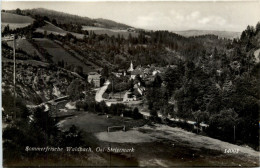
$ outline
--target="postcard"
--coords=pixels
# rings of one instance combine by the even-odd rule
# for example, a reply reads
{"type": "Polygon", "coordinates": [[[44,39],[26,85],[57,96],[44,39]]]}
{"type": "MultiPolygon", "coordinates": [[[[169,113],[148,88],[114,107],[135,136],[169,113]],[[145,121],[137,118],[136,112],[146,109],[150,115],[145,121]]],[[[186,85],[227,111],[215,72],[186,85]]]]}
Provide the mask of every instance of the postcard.
{"type": "Polygon", "coordinates": [[[1,1],[1,42],[2,160],[3,167],[123,167],[259,167],[259,131],[260,121],[259,117],[260,97],[260,5],[259,1],[189,1],[21,1],[1,1]]]}

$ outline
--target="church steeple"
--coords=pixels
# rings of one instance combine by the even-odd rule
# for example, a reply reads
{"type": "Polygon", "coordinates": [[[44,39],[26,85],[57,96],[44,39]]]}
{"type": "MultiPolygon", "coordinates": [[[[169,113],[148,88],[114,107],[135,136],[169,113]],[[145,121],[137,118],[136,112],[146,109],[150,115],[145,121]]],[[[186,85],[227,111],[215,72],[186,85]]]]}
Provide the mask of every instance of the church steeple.
{"type": "Polygon", "coordinates": [[[133,65],[132,60],[129,68],[129,69],[126,71],[131,72],[135,69],[133,69],[133,65]]]}

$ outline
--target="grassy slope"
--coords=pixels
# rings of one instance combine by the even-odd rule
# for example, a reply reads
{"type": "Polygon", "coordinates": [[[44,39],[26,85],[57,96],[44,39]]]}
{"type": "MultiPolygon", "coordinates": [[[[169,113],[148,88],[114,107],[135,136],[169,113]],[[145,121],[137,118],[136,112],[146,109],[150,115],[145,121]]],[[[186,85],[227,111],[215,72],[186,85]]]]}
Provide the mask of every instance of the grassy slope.
{"type": "Polygon", "coordinates": [[[42,47],[47,50],[48,53],[53,56],[52,60],[56,63],[63,60],[69,64],[67,65],[71,65],[82,66],[83,68],[83,72],[87,72],[86,73],[93,69],[93,67],[85,65],[83,62],[77,59],[71,55],[65,50],[62,47],[50,40],[45,38],[36,38],[38,39],[34,39],[38,45],[42,47]]]}
{"type": "Polygon", "coordinates": [[[131,36],[133,37],[137,37],[138,35],[138,33],[134,32],[129,32],[126,30],[115,29],[105,28],[98,27],[88,26],[83,26],[82,30],[85,30],[92,31],[96,34],[100,35],[101,34],[108,34],[106,35],[111,36],[115,35],[114,36],[123,35],[124,38],[128,38],[129,34],[133,35],[131,36]]]}
{"type": "Polygon", "coordinates": [[[33,20],[31,17],[18,15],[4,12],[1,12],[1,16],[2,22],[7,23],[33,23],[34,18],[33,20]]]}
{"type": "Polygon", "coordinates": [[[25,27],[33,23],[34,19],[32,18],[31,17],[18,15],[4,12],[1,12],[1,19],[2,21],[1,26],[2,30],[5,26],[9,25],[10,28],[13,29],[24,27],[25,27]]]}
{"type": "MultiPolygon", "coordinates": [[[[16,40],[16,46],[17,48],[25,51],[29,54],[31,55],[35,55],[35,54],[39,56],[41,59],[42,57],[42,56],[38,51],[38,50],[33,47],[32,44],[25,39],[22,39],[20,38],[16,40]]],[[[11,47],[13,47],[13,43],[12,41],[8,41],[7,44],[11,47]]]]}
{"type": "Polygon", "coordinates": [[[70,32],[64,30],[56,26],[49,22],[46,22],[46,25],[42,27],[36,29],[36,32],[44,33],[45,30],[47,34],[51,34],[51,33],[55,35],[60,35],[64,36],[68,33],[70,33],[80,39],[83,39],[84,35],[82,34],[70,32]]]}

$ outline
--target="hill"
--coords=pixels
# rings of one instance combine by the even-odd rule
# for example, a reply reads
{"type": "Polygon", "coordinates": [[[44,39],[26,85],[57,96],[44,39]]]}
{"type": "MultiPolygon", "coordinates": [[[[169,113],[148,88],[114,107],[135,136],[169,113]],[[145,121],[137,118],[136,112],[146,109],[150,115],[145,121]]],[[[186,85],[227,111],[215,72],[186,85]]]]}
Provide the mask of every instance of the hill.
{"type": "Polygon", "coordinates": [[[216,35],[222,38],[229,38],[227,39],[239,38],[241,34],[241,32],[235,32],[227,31],[223,31],[207,30],[188,30],[186,31],[174,31],[174,33],[187,37],[196,36],[206,35],[213,34],[211,35],[216,35]]]}
{"type": "Polygon", "coordinates": [[[51,23],[47,21],[45,21],[46,23],[45,25],[36,29],[36,32],[39,32],[44,34],[45,30],[47,34],[51,34],[51,33],[55,35],[60,35],[64,36],[68,33],[70,33],[80,39],[83,39],[84,35],[79,33],[77,33],[66,31],[59,27],[54,25],[51,23]]]}
{"type": "Polygon", "coordinates": [[[5,12],[1,12],[1,25],[2,31],[5,26],[9,25],[9,28],[13,30],[13,29],[25,27],[33,23],[34,19],[28,16],[23,16],[15,14],[5,12]]]}
{"type": "Polygon", "coordinates": [[[45,25],[37,28],[36,31],[44,34],[45,31],[48,34],[60,35],[65,36],[68,32],[75,36],[79,39],[83,39],[84,34],[89,34],[85,30],[94,32],[96,35],[106,34],[111,37],[112,36],[116,36],[120,35],[127,39],[130,33],[132,37],[137,37],[138,33],[134,30],[129,31],[130,26],[113,21],[101,18],[97,19],[93,19],[86,17],[79,16],[42,8],[38,8],[34,9],[21,10],[22,13],[16,14],[17,10],[9,10],[4,13],[4,20],[7,20],[7,22],[2,24],[2,26],[6,26],[8,24],[12,23],[12,29],[19,28],[27,26],[32,23],[34,19],[37,20],[41,19],[41,23],[44,19],[45,25]]]}
{"type": "Polygon", "coordinates": [[[55,19],[58,23],[67,24],[71,23],[74,24],[80,24],[90,26],[102,27],[107,28],[119,28],[123,29],[130,28],[130,26],[105,19],[93,19],[76,15],[69,14],[52,10],[50,10],[42,8],[38,8],[34,9],[30,9],[21,11],[25,14],[28,13],[30,13],[30,15],[39,15],[46,16],[51,20],[55,19]]]}

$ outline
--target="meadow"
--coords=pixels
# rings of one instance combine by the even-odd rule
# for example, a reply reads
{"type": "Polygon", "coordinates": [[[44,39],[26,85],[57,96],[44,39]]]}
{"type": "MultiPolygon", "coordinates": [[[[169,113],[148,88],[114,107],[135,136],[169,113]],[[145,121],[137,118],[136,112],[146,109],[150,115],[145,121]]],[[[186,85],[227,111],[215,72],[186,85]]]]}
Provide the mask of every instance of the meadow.
{"type": "Polygon", "coordinates": [[[83,27],[82,30],[93,31],[94,33],[98,35],[102,34],[106,34],[111,37],[112,36],[118,37],[116,36],[121,35],[125,38],[128,38],[129,34],[133,35],[131,36],[133,37],[137,37],[138,35],[138,33],[134,32],[130,32],[124,29],[125,30],[117,29],[101,28],[101,27],[85,26],[81,26],[83,27]]]}
{"type": "MultiPolygon", "coordinates": [[[[35,55],[40,56],[38,57],[42,58],[42,56],[38,51],[38,50],[34,48],[32,44],[30,42],[29,43],[27,39],[18,38],[16,41],[16,48],[19,49],[20,49],[26,52],[30,55],[34,56],[35,55]]],[[[8,41],[7,44],[11,47],[13,47],[13,41],[8,41]]]]}
{"type": "Polygon", "coordinates": [[[15,14],[3,12],[1,12],[1,29],[3,30],[4,27],[8,25],[9,25],[9,28],[13,30],[13,29],[25,27],[33,23],[34,19],[28,16],[23,16],[15,14]]]}
{"type": "Polygon", "coordinates": [[[70,33],[79,39],[83,39],[84,35],[82,34],[71,32],[66,31],[56,26],[49,22],[47,22],[45,23],[47,24],[42,27],[36,29],[36,32],[39,32],[44,34],[45,31],[48,34],[46,35],[53,33],[51,34],[64,36],[68,33],[70,33]]]}
{"type": "Polygon", "coordinates": [[[59,63],[58,62],[63,60],[69,65],[79,66],[83,67],[83,72],[86,73],[91,69],[91,68],[87,66],[81,61],[71,55],[65,50],[60,46],[54,42],[48,39],[44,38],[35,38],[34,40],[36,41],[37,45],[38,45],[43,48],[46,49],[49,54],[53,56],[52,59],[55,63],[59,63]]]}

